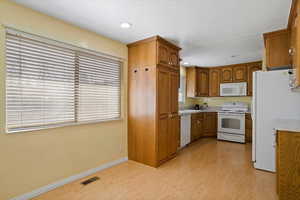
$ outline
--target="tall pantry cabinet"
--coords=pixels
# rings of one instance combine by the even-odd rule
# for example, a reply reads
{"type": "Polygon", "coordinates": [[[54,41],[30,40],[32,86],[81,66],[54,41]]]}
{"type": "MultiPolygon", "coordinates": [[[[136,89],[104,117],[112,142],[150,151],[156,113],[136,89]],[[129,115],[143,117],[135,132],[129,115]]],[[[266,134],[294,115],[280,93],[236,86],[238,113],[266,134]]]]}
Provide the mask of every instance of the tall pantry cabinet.
{"type": "Polygon", "coordinates": [[[178,111],[179,66],[179,54],[180,48],[173,44],[158,36],[156,36],[144,40],[132,43],[128,45],[129,70],[128,77],[129,78],[128,85],[128,151],[129,159],[151,166],[156,167],[175,156],[179,145],[179,135],[180,127],[178,111]]]}

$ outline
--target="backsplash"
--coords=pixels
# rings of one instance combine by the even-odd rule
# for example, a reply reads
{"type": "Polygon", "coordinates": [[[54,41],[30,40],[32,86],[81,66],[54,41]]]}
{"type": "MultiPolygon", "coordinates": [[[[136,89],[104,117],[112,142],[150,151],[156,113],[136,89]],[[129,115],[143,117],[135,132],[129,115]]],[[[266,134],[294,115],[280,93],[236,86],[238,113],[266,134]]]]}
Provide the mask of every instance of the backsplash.
{"type": "Polygon", "coordinates": [[[243,102],[248,104],[250,108],[252,101],[252,97],[208,97],[207,98],[203,98],[198,102],[205,102],[209,105],[207,106],[221,106],[226,102],[243,102]]]}
{"type": "Polygon", "coordinates": [[[248,104],[250,109],[252,101],[252,97],[200,97],[198,98],[186,98],[186,102],[184,104],[180,104],[180,109],[184,109],[191,108],[196,104],[200,104],[206,103],[211,107],[221,106],[226,102],[234,102],[232,101],[244,102],[248,104]]]}

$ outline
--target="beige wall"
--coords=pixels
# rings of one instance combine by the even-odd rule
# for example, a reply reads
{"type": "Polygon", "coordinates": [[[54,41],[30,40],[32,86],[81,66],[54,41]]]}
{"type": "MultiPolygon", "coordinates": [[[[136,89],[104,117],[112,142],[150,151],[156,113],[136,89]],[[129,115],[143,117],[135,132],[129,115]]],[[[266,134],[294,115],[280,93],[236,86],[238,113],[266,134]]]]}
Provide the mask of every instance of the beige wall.
{"type": "Polygon", "coordinates": [[[127,156],[127,120],[126,116],[127,94],[127,49],[126,45],[71,25],[64,22],[10,2],[6,0],[0,0],[0,24],[10,26],[28,32],[37,34],[76,45],[121,57],[126,59],[123,71],[122,94],[122,106],[123,120],[118,121],[76,126],[72,126],[31,132],[8,135],[4,133],[5,119],[5,98],[4,94],[5,90],[5,63],[4,46],[5,36],[4,27],[0,25],[0,131],[0,199],[5,200],[10,198],[33,190],[37,188],[54,182],[89,169],[97,167],[105,163],[122,158],[127,156]]]}

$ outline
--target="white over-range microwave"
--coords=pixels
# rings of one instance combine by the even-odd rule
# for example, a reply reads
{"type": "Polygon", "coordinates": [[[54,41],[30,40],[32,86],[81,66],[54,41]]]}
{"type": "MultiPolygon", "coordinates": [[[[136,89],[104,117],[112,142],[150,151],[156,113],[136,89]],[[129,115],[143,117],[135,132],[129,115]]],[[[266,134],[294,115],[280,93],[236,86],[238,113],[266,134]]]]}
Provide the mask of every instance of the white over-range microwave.
{"type": "Polygon", "coordinates": [[[220,84],[220,96],[247,96],[247,84],[246,82],[242,82],[240,83],[226,83],[220,84]]]}

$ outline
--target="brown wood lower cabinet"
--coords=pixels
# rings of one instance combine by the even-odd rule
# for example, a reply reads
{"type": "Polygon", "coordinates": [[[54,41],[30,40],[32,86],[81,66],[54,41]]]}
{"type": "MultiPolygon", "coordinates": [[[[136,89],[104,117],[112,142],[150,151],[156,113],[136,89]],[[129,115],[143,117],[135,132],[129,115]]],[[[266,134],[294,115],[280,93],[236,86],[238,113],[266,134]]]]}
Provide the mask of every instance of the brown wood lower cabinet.
{"type": "Polygon", "coordinates": [[[193,142],[203,137],[216,137],[217,135],[217,113],[215,112],[204,112],[202,113],[192,114],[191,121],[191,142],[193,142]]]}
{"type": "Polygon", "coordinates": [[[281,131],[277,131],[277,168],[276,166],[277,174],[277,191],[279,196],[279,200],[300,200],[300,133],[295,132],[281,131]]]}
{"type": "Polygon", "coordinates": [[[217,113],[215,112],[205,112],[204,115],[204,120],[203,125],[204,127],[203,136],[212,137],[216,137],[217,135],[217,113]]]}
{"type": "Polygon", "coordinates": [[[191,119],[191,142],[193,142],[202,137],[203,135],[203,113],[199,113],[195,114],[192,114],[191,119]]]}
{"type": "Polygon", "coordinates": [[[250,113],[246,113],[245,126],[245,136],[246,142],[252,142],[252,120],[251,115],[250,113]]]}

